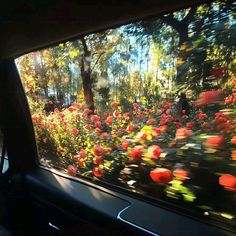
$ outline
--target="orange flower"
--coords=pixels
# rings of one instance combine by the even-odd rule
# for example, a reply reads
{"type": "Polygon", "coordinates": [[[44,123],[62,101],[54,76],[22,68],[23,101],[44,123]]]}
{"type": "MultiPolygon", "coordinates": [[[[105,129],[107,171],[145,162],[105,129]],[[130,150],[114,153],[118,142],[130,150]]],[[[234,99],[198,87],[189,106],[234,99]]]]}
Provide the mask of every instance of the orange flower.
{"type": "Polygon", "coordinates": [[[232,160],[235,160],[236,162],[236,150],[235,150],[231,152],[231,156],[232,160]]]}
{"type": "Polygon", "coordinates": [[[111,125],[112,125],[113,119],[113,117],[112,116],[108,116],[105,121],[106,124],[111,125]]]}
{"type": "Polygon", "coordinates": [[[207,139],[205,143],[206,145],[212,147],[217,148],[221,147],[224,141],[223,137],[221,136],[214,136],[216,137],[211,137],[207,138],[207,139]]]}
{"type": "Polygon", "coordinates": [[[236,177],[232,175],[228,174],[226,174],[222,175],[219,179],[219,184],[223,186],[226,190],[231,191],[236,191],[236,177]]]}
{"type": "Polygon", "coordinates": [[[176,139],[180,139],[179,140],[187,138],[192,134],[192,131],[186,128],[180,128],[176,130],[176,139]]]}
{"type": "Polygon", "coordinates": [[[160,185],[164,185],[168,183],[172,180],[172,176],[171,171],[165,168],[157,168],[155,169],[150,172],[150,176],[153,181],[160,185]]]}
{"type": "Polygon", "coordinates": [[[183,169],[178,169],[178,168],[174,170],[173,174],[177,179],[182,180],[182,181],[187,179],[189,174],[188,171],[187,171],[183,169]]]}
{"type": "Polygon", "coordinates": [[[153,119],[148,119],[146,123],[148,124],[146,125],[151,125],[156,121],[153,119]]]}
{"type": "Polygon", "coordinates": [[[67,109],[71,112],[72,112],[76,110],[76,108],[72,106],[71,106],[67,109]]]}
{"type": "Polygon", "coordinates": [[[236,144],[236,136],[233,136],[231,140],[232,145],[233,144],[236,144]]]}
{"type": "Polygon", "coordinates": [[[127,150],[129,146],[129,142],[126,140],[124,141],[123,141],[121,145],[123,150],[127,150]]]}

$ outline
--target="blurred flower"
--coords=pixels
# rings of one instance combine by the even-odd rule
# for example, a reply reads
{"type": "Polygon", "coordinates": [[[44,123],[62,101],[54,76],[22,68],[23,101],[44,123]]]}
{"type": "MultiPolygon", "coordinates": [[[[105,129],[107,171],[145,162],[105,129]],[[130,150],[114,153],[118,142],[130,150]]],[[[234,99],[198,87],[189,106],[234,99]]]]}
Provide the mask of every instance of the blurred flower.
{"type": "Polygon", "coordinates": [[[129,146],[129,142],[126,140],[124,141],[123,141],[121,145],[123,150],[127,150],[129,146]]]}
{"type": "Polygon", "coordinates": [[[111,106],[113,109],[117,107],[118,103],[116,102],[111,102],[111,106]]]}
{"type": "Polygon", "coordinates": [[[129,155],[132,159],[137,160],[142,158],[143,152],[143,146],[139,145],[140,146],[136,146],[132,149],[131,150],[129,153],[129,155]]]}
{"type": "Polygon", "coordinates": [[[187,128],[192,129],[194,125],[194,122],[188,122],[186,125],[187,128]]]}
{"type": "Polygon", "coordinates": [[[146,125],[151,125],[156,121],[153,119],[148,119],[146,123],[148,124],[146,125]]]}
{"type": "Polygon", "coordinates": [[[101,156],[102,155],[104,150],[103,149],[101,145],[100,144],[96,144],[98,145],[95,145],[94,150],[94,154],[97,156],[101,156]]]}
{"type": "Polygon", "coordinates": [[[95,123],[99,121],[100,120],[100,116],[96,115],[91,115],[90,117],[91,121],[95,123]]]}
{"type": "Polygon", "coordinates": [[[80,159],[81,158],[85,158],[86,156],[86,151],[83,149],[82,148],[79,152],[80,159]]]}
{"type": "Polygon", "coordinates": [[[69,165],[67,169],[67,173],[72,176],[76,176],[77,168],[72,165],[69,165]]]}
{"type": "Polygon", "coordinates": [[[232,145],[233,144],[236,144],[236,136],[233,136],[231,140],[232,145]]]}
{"type": "Polygon", "coordinates": [[[231,156],[232,160],[236,161],[236,150],[234,150],[231,152],[231,156]]]}
{"type": "Polygon", "coordinates": [[[219,184],[223,186],[226,190],[231,191],[236,191],[236,177],[232,175],[228,174],[226,174],[222,175],[219,179],[219,184]]]}
{"type": "Polygon", "coordinates": [[[206,146],[217,148],[221,147],[224,141],[223,137],[221,136],[213,136],[215,137],[210,137],[206,139],[206,143],[205,141],[206,146]]]}
{"type": "Polygon", "coordinates": [[[126,131],[131,132],[135,131],[134,130],[134,125],[131,123],[127,126],[126,131]]]}
{"type": "Polygon", "coordinates": [[[189,174],[187,170],[186,172],[186,170],[177,168],[177,169],[174,170],[173,175],[178,179],[183,181],[187,179],[189,174]]]}
{"type": "Polygon", "coordinates": [[[160,156],[162,152],[162,149],[157,145],[153,145],[149,147],[148,146],[147,154],[148,152],[148,156],[152,157],[150,158],[158,159],[160,156]]]}
{"type": "Polygon", "coordinates": [[[222,98],[223,93],[222,90],[218,89],[220,90],[214,90],[202,92],[199,97],[197,101],[196,102],[196,106],[203,106],[214,103],[217,103],[221,101],[223,97],[222,98]]]}
{"type": "Polygon", "coordinates": [[[103,170],[99,167],[95,167],[93,170],[93,172],[94,176],[99,177],[101,177],[103,173],[103,170]]]}
{"type": "Polygon", "coordinates": [[[79,130],[77,128],[73,128],[71,132],[73,135],[78,135],[79,134],[79,130]]]}
{"type": "Polygon", "coordinates": [[[115,110],[113,113],[114,118],[115,117],[118,117],[120,113],[118,110],[115,110]]]}
{"type": "Polygon", "coordinates": [[[176,130],[176,137],[175,135],[176,139],[182,140],[180,139],[183,139],[188,138],[192,133],[192,131],[186,128],[180,128],[176,130]]]}
{"type": "Polygon", "coordinates": [[[111,125],[112,125],[113,119],[113,117],[112,116],[108,116],[105,121],[106,124],[111,125]]]}
{"type": "Polygon", "coordinates": [[[172,176],[171,171],[165,168],[157,168],[155,169],[150,172],[150,176],[153,181],[160,185],[164,185],[168,183],[172,180],[172,176]]]}

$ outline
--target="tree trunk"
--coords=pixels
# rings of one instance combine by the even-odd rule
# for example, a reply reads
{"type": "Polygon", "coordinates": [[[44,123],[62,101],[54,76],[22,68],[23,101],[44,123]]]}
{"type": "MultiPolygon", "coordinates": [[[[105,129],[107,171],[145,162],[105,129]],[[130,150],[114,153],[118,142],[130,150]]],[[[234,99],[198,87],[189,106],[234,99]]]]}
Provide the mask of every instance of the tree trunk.
{"type": "Polygon", "coordinates": [[[179,51],[177,59],[177,74],[176,83],[178,84],[182,84],[185,73],[188,69],[188,65],[186,59],[186,49],[191,47],[191,42],[189,38],[188,29],[190,23],[194,18],[194,14],[196,13],[197,7],[192,7],[188,13],[183,20],[180,21],[175,18],[173,14],[166,16],[161,17],[164,23],[168,24],[176,30],[179,36],[179,42],[178,47],[179,45],[179,51]]]}
{"type": "Polygon", "coordinates": [[[94,97],[92,89],[92,83],[91,72],[90,53],[88,50],[85,39],[83,38],[81,38],[82,46],[83,44],[83,49],[84,53],[81,60],[81,73],[83,88],[84,96],[87,107],[91,110],[94,111],[95,107],[94,106],[94,97]]]}

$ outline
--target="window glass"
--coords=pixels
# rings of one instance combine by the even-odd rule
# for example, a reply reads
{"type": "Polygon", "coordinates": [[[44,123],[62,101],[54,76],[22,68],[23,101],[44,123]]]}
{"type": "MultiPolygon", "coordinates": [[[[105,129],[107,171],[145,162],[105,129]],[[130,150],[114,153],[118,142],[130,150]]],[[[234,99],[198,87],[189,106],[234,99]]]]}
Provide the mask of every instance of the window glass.
{"type": "Polygon", "coordinates": [[[213,3],[184,9],[161,16],[148,19],[92,34],[39,51],[32,52],[17,59],[16,63],[25,88],[32,116],[40,161],[42,165],[56,168],[69,175],[113,184],[147,197],[172,203],[202,214],[208,215],[231,222],[235,222],[236,210],[236,106],[236,61],[235,57],[236,27],[235,3],[231,1],[218,1],[213,3]]]}

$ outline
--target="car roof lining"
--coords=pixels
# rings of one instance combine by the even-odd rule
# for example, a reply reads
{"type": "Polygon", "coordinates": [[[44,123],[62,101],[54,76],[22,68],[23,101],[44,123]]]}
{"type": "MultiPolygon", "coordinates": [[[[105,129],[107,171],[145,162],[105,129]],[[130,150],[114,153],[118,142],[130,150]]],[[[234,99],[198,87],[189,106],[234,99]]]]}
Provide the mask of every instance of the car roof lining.
{"type": "Polygon", "coordinates": [[[86,34],[113,27],[140,19],[167,12],[192,5],[211,1],[193,0],[168,0],[170,1],[162,0],[157,1],[153,0],[119,1],[115,0],[94,2],[95,1],[80,1],[72,0],[68,1],[62,0],[54,1],[56,0],[49,1],[43,0],[39,1],[27,0],[19,0],[17,4],[11,4],[11,0],[4,3],[0,11],[0,29],[1,33],[0,42],[0,59],[9,58],[13,58],[31,51],[86,34]]]}

